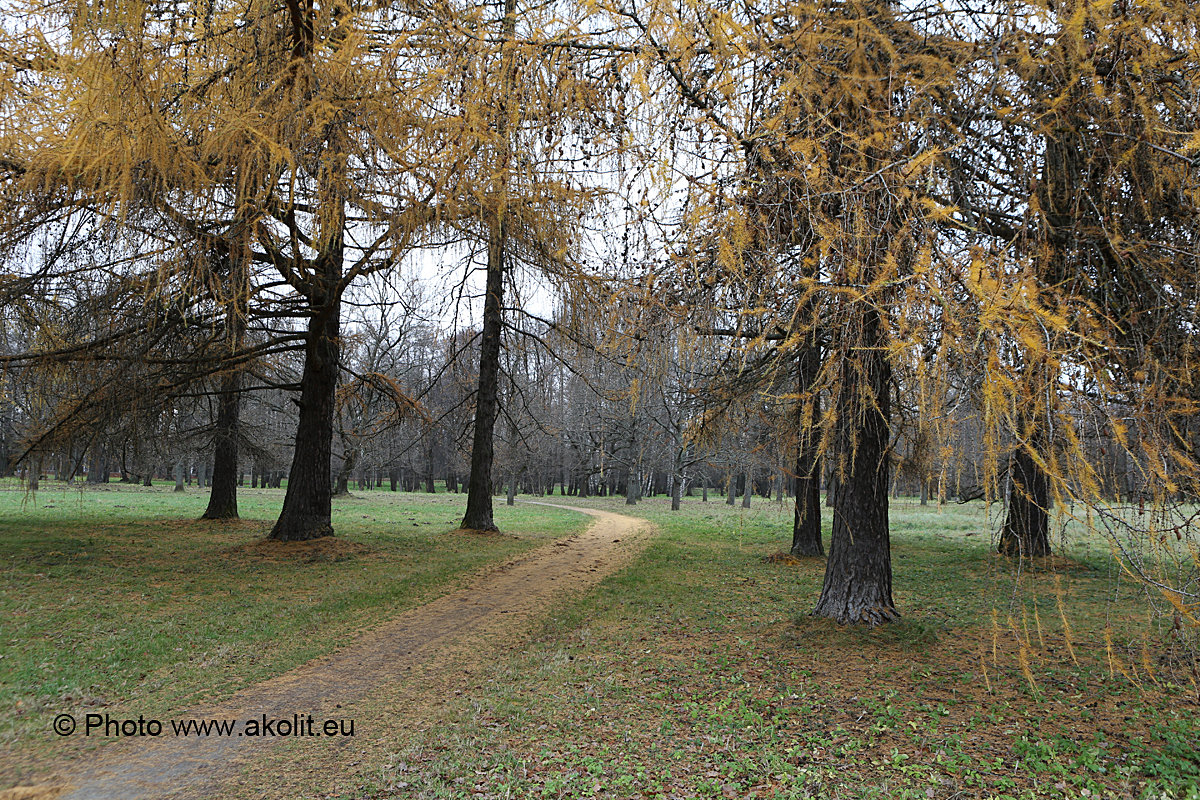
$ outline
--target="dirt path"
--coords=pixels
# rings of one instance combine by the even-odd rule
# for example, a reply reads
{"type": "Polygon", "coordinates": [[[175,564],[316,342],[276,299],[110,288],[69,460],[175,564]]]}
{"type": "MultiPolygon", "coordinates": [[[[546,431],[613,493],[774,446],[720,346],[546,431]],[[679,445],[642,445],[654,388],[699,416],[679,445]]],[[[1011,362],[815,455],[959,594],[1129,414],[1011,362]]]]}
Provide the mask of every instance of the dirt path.
{"type": "MultiPolygon", "coordinates": [[[[463,666],[495,663],[515,638],[526,635],[555,601],[585,591],[632,559],[652,528],[645,520],[586,508],[559,506],[591,515],[597,520],[583,533],[557,541],[491,569],[467,587],[409,611],[345,648],[263,683],[245,689],[221,704],[176,712],[170,719],[237,719],[233,736],[175,736],[165,719],[161,737],[124,739],[85,757],[89,763],[69,763],[50,781],[28,794],[0,791],[0,799],[33,797],[66,800],[127,800],[163,797],[221,797],[236,791],[242,768],[267,755],[282,742],[304,742],[307,750],[319,745],[329,755],[344,748],[359,749],[373,728],[369,719],[355,719],[354,703],[376,688],[402,686],[412,709],[428,714],[441,705],[437,682],[426,681],[426,676],[463,670],[463,666]],[[247,720],[295,720],[298,713],[301,723],[310,714],[319,735],[323,720],[355,721],[355,736],[322,741],[317,737],[243,736],[247,720]],[[406,679],[421,686],[404,686],[406,679]]],[[[419,719],[404,720],[407,727],[418,724],[419,719]]]]}

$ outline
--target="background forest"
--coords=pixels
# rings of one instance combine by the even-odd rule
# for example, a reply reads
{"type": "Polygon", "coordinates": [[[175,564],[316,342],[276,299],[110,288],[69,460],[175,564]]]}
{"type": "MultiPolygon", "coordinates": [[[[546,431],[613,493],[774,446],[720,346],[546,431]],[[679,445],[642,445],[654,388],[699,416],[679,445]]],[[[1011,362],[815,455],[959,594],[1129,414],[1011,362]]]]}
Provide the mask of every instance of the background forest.
{"type": "Polygon", "coordinates": [[[668,498],[675,514],[689,503],[787,504],[794,513],[778,544],[792,559],[826,558],[814,615],[856,625],[898,622],[906,610],[893,599],[889,499],[907,495],[934,509],[981,500],[989,504],[990,548],[1016,573],[1050,564],[1069,531],[1104,542],[1149,609],[1147,627],[1194,690],[1200,606],[1200,383],[1197,379],[1200,297],[1200,7],[1189,1],[1051,0],[984,2],[618,0],[490,3],[269,0],[4,2],[0,38],[0,472],[35,493],[48,481],[208,487],[207,520],[237,519],[239,488],[281,488],[284,499],[268,538],[285,544],[334,536],[334,497],[371,491],[463,494],[462,530],[496,531],[500,497],[668,498]]]}

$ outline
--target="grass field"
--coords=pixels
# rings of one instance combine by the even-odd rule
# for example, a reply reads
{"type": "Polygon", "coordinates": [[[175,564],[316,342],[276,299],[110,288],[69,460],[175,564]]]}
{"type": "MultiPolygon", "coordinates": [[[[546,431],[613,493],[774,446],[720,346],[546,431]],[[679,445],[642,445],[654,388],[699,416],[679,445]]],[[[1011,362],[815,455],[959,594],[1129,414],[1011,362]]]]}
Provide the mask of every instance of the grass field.
{"type": "MultiPolygon", "coordinates": [[[[1149,615],[1143,589],[1120,573],[1107,544],[1072,526],[1049,565],[1020,571],[992,553],[992,521],[982,505],[926,507],[900,501],[892,509],[895,594],[904,622],[871,630],[842,628],[807,616],[819,593],[824,562],[769,561],[790,542],[790,509],[758,500],[750,511],[690,498],[678,514],[657,498],[627,509],[620,500],[555,498],[651,519],[660,532],[634,564],[551,617],[528,649],[462,681],[432,724],[413,725],[380,694],[374,701],[377,737],[302,796],[343,798],[592,797],[907,797],[911,798],[1200,797],[1198,693],[1192,660],[1170,644],[1169,626],[1149,615]]],[[[282,498],[279,490],[242,491],[242,523],[196,523],[205,495],[135,487],[82,492],[49,485],[33,499],[17,491],[0,491],[0,642],[0,735],[9,765],[27,766],[51,751],[50,719],[64,703],[150,714],[221,696],[327,651],[364,628],[444,590],[475,568],[582,527],[580,515],[537,506],[496,507],[501,527],[520,538],[452,536],[464,498],[370,492],[336,502],[337,542],[290,550],[259,544],[282,498]]],[[[286,769],[286,749],[273,765],[286,769]]]]}
{"type": "Polygon", "coordinates": [[[233,523],[200,522],[208,492],[112,485],[97,489],[47,482],[33,498],[9,483],[0,493],[0,783],[7,772],[43,761],[58,745],[49,728],[54,714],[66,708],[93,708],[113,713],[153,714],[224,696],[329,651],[363,629],[445,591],[475,569],[585,527],[587,518],[575,512],[525,506],[497,507],[497,521],[518,538],[449,535],[461,519],[463,496],[368,492],[334,500],[335,540],[288,547],[261,543],[282,503],[282,490],[240,490],[241,520],[233,523]]]}
{"type": "MultiPolygon", "coordinates": [[[[806,616],[819,595],[824,563],[772,563],[763,559],[789,544],[790,511],[769,502],[745,512],[717,502],[689,502],[676,514],[657,498],[628,510],[658,523],[662,532],[636,564],[557,617],[528,652],[475,681],[428,731],[395,731],[395,753],[375,753],[344,797],[704,797],[853,798],[1200,797],[1198,697],[1190,662],[1177,657],[1160,626],[1148,621],[1142,589],[1121,578],[1105,543],[1076,534],[1049,567],[1017,573],[993,553],[987,512],[981,505],[922,508],[904,501],[892,507],[895,591],[904,622],[874,630],[846,629],[806,616]]],[[[621,501],[590,500],[581,502],[621,512],[621,501]]]]}

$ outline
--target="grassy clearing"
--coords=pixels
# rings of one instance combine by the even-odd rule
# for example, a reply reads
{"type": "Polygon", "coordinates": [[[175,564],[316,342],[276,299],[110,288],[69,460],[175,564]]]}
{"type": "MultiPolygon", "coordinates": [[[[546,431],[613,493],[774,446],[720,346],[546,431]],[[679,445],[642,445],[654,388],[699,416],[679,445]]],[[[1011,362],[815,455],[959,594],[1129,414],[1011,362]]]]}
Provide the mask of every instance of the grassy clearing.
{"type": "Polygon", "coordinates": [[[585,527],[587,519],[577,513],[529,506],[497,507],[497,520],[513,538],[453,535],[462,514],[462,495],[419,495],[374,491],[334,500],[335,541],[284,546],[262,544],[283,500],[281,490],[242,490],[239,495],[243,520],[231,524],[197,521],[207,502],[207,492],[125,486],[84,489],[48,482],[33,498],[16,489],[0,493],[0,779],[50,759],[62,745],[49,731],[55,712],[80,710],[148,717],[220,697],[284,671],[348,641],[358,631],[448,590],[470,571],[585,527]]]}
{"type": "MultiPolygon", "coordinates": [[[[1078,532],[1050,565],[1019,573],[992,552],[991,525],[982,506],[927,508],[898,503],[892,512],[896,597],[905,621],[875,630],[846,629],[806,616],[819,594],[824,562],[783,564],[763,560],[787,544],[791,512],[772,503],[744,512],[717,502],[691,502],[677,515],[655,499],[629,510],[658,523],[662,531],[638,562],[559,615],[526,653],[473,680],[429,730],[392,729],[393,752],[363,752],[354,785],[339,798],[580,797],[824,797],[869,798],[1200,797],[1198,695],[1189,664],[1174,657],[1161,630],[1148,623],[1142,590],[1120,575],[1103,543],[1078,532]]],[[[591,500],[579,502],[622,512],[620,501],[591,500]]]]}

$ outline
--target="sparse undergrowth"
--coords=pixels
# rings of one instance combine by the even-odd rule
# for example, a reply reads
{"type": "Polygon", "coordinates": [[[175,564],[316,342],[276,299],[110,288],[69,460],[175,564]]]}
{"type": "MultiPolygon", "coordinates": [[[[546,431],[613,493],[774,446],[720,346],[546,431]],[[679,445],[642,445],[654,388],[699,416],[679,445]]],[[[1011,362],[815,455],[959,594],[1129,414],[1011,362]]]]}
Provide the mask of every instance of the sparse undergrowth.
{"type": "Polygon", "coordinates": [[[456,698],[437,725],[422,731],[394,730],[395,752],[366,759],[356,788],[333,796],[349,798],[576,797],[824,797],[867,798],[1200,797],[1196,686],[1188,670],[1170,661],[1135,586],[1119,581],[1101,543],[1078,541],[1059,560],[1016,576],[1009,563],[993,555],[982,507],[897,507],[893,513],[896,596],[905,621],[873,630],[841,628],[806,616],[819,591],[824,563],[767,563],[786,537],[788,513],[772,505],[745,511],[692,502],[674,516],[655,500],[630,508],[596,499],[586,503],[652,518],[663,531],[638,562],[557,618],[529,649],[456,698]]]}
{"type": "Polygon", "coordinates": [[[449,589],[471,571],[585,527],[588,520],[577,513],[525,506],[498,509],[497,515],[511,536],[482,539],[453,533],[461,516],[461,496],[366,492],[334,500],[335,538],[287,545],[262,541],[281,503],[282,490],[242,490],[242,520],[230,523],[199,521],[208,492],[173,493],[170,487],[109,486],[97,489],[48,483],[33,498],[20,490],[0,491],[0,786],[32,775],[69,745],[51,734],[51,720],[57,712],[106,712],[116,716],[149,717],[218,698],[289,669],[348,641],[360,631],[449,589]]]}

